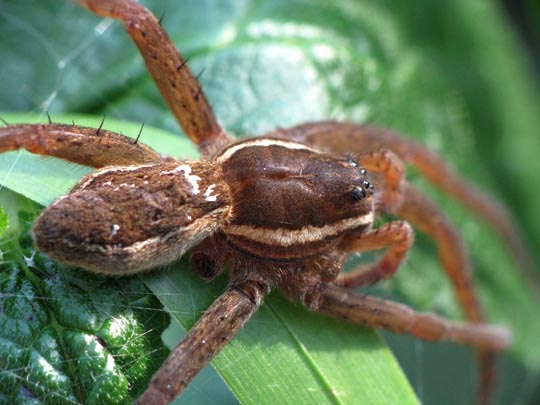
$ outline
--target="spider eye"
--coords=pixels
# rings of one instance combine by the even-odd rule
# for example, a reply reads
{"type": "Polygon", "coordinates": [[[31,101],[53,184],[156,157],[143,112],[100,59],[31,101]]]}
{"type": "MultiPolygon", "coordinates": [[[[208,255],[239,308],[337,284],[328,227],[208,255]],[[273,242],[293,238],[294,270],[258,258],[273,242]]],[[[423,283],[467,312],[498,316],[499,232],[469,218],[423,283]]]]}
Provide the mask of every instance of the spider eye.
{"type": "Polygon", "coordinates": [[[353,167],[358,167],[359,165],[357,161],[351,156],[350,155],[347,159],[347,162],[353,167]]]}
{"type": "Polygon", "coordinates": [[[352,191],[352,195],[354,200],[357,201],[364,199],[366,197],[366,193],[363,188],[359,187],[355,187],[352,191]]]}

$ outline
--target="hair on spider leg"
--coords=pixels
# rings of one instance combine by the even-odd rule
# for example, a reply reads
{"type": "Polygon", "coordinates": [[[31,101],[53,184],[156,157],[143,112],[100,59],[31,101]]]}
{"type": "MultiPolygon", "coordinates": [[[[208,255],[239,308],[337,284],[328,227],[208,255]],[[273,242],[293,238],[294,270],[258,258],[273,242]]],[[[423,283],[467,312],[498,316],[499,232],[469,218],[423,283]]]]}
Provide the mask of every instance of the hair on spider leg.
{"type": "Polygon", "coordinates": [[[186,66],[190,59],[190,57],[188,56],[176,67],[176,71],[178,72],[184,68],[186,66]]]}
{"type": "Polygon", "coordinates": [[[48,120],[48,123],[50,124],[54,123],[53,122],[50,115],[48,111],[46,110],[45,112],[47,116],[48,120]]]}
{"type": "Polygon", "coordinates": [[[199,80],[200,78],[204,73],[206,68],[204,67],[203,67],[200,72],[196,75],[196,79],[198,87],[198,90],[194,97],[195,100],[198,100],[203,91],[199,80]]]}
{"type": "Polygon", "coordinates": [[[103,115],[103,116],[98,128],[96,129],[95,134],[98,135],[100,134],[105,120],[106,119],[106,115],[103,115]]]}
{"type": "Polygon", "coordinates": [[[199,82],[198,86],[198,90],[194,97],[195,100],[199,100],[198,99],[202,93],[203,89],[202,91],[202,87],[199,82]]]}
{"type": "Polygon", "coordinates": [[[163,12],[160,17],[159,16],[158,22],[160,26],[163,26],[163,21],[166,14],[166,11],[163,11],[163,12]]]}
{"type": "Polygon", "coordinates": [[[206,69],[206,67],[203,67],[201,70],[195,77],[197,81],[198,83],[200,79],[204,73],[206,69]]]}
{"type": "Polygon", "coordinates": [[[0,116],[0,120],[6,127],[10,125],[2,116],[0,116]]]}
{"type": "Polygon", "coordinates": [[[136,145],[138,142],[144,128],[145,123],[142,123],[138,134],[134,141],[133,140],[132,144],[136,145]]]}

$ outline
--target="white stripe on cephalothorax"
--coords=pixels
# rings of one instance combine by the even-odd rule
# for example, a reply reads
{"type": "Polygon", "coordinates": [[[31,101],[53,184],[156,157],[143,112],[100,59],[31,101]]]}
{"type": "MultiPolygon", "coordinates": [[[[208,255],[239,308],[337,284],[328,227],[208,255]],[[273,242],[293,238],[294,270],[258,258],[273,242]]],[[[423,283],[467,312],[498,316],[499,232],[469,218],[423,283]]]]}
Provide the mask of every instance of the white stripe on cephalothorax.
{"type": "Polygon", "coordinates": [[[320,151],[300,143],[275,139],[267,139],[264,138],[260,139],[255,139],[237,144],[233,145],[222,152],[216,159],[219,163],[223,163],[236,153],[242,149],[250,147],[260,147],[277,146],[289,149],[296,150],[304,150],[313,152],[320,153],[320,151]]]}
{"type": "Polygon", "coordinates": [[[366,214],[355,218],[349,218],[330,224],[319,227],[308,225],[296,230],[292,229],[280,228],[273,229],[271,228],[257,227],[246,225],[231,225],[227,226],[223,228],[224,234],[244,237],[256,242],[263,243],[269,245],[289,246],[297,244],[302,244],[324,240],[325,238],[338,235],[348,230],[371,224],[374,218],[372,211],[366,214]]]}

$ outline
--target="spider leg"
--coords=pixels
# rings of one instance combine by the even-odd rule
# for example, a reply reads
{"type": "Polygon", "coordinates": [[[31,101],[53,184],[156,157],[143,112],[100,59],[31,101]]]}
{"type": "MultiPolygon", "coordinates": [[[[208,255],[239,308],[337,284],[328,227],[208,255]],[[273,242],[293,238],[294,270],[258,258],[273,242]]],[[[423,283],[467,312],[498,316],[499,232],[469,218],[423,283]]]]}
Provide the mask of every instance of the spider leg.
{"type": "Polygon", "coordinates": [[[402,188],[404,181],[405,168],[402,160],[392,151],[384,149],[363,154],[357,157],[360,164],[372,175],[379,175],[384,177],[384,187],[382,191],[377,194],[376,208],[377,212],[395,212],[401,204],[403,198],[402,193],[402,188]]]}
{"type": "MultiPolygon", "coordinates": [[[[471,275],[472,270],[470,262],[458,233],[433,201],[409,183],[404,186],[404,200],[397,214],[401,217],[411,222],[423,232],[431,236],[437,244],[440,259],[446,272],[453,283],[458,300],[465,313],[466,318],[472,322],[481,323],[487,321],[473,286],[471,275]]],[[[478,393],[478,403],[486,403],[495,379],[495,358],[494,353],[486,350],[479,350],[477,354],[480,368],[481,381],[478,393]]]]}
{"type": "Polygon", "coordinates": [[[534,280],[534,261],[519,233],[509,212],[499,203],[486,193],[473,186],[460,177],[437,155],[418,142],[386,129],[351,123],[340,123],[329,121],[328,122],[308,123],[286,129],[280,129],[265,135],[281,137],[315,146],[321,149],[346,154],[351,152],[358,155],[383,150],[390,150],[406,163],[413,165],[426,179],[476,213],[494,228],[508,247],[509,252],[513,255],[520,267],[526,271],[530,279],[534,280]]]}
{"type": "MultiPolygon", "coordinates": [[[[397,215],[409,221],[425,233],[431,236],[438,246],[439,257],[443,267],[453,283],[459,303],[469,321],[475,323],[485,323],[485,317],[473,286],[471,275],[471,266],[467,255],[456,230],[434,203],[418,190],[406,182],[402,187],[402,199],[401,206],[397,211],[397,215]]],[[[398,268],[412,242],[412,229],[404,226],[405,222],[390,222],[390,223],[369,233],[362,235],[355,240],[351,237],[344,240],[343,245],[344,250],[350,252],[371,250],[383,247],[388,247],[387,251],[380,260],[372,264],[363,266],[340,276],[335,282],[336,285],[350,288],[368,285],[392,276],[398,268]]],[[[493,353],[484,348],[477,351],[481,379],[478,395],[478,403],[485,403],[488,397],[495,378],[495,357],[493,353]]]]}
{"type": "MultiPolygon", "coordinates": [[[[475,322],[484,322],[484,317],[472,285],[471,275],[471,264],[456,230],[434,203],[411,185],[402,181],[403,168],[399,158],[406,159],[414,153],[413,149],[421,147],[424,153],[431,153],[417,144],[399,137],[391,132],[381,130],[377,131],[363,126],[350,124],[322,123],[320,124],[307,124],[287,130],[281,130],[289,137],[322,147],[343,152],[349,146],[361,148],[368,152],[359,156],[359,160],[366,168],[384,176],[385,189],[382,193],[383,197],[382,207],[390,207],[389,211],[408,221],[433,238],[437,244],[440,259],[446,272],[454,285],[457,297],[468,320],[475,322]],[[390,148],[393,152],[381,151],[382,147],[390,148]]],[[[463,187],[472,188],[460,180],[440,161],[433,170],[446,173],[456,179],[450,183],[460,182],[463,187]]],[[[392,236],[386,236],[386,242],[382,243],[383,247],[391,243],[392,236]]],[[[485,197],[487,204],[489,199],[485,197]]]]}
{"type": "Polygon", "coordinates": [[[461,305],[466,316],[470,321],[483,322],[485,318],[478,299],[474,291],[471,275],[472,267],[458,232],[432,200],[409,183],[404,188],[404,200],[397,214],[402,218],[409,221],[422,231],[431,237],[437,245],[440,260],[446,272],[454,285],[458,301],[461,305]]]}
{"type": "Polygon", "coordinates": [[[503,327],[490,325],[448,320],[431,313],[423,312],[417,312],[405,305],[376,297],[357,294],[346,289],[328,283],[322,286],[319,306],[316,311],[334,318],[343,319],[357,324],[390,330],[395,333],[410,334],[421,339],[431,341],[450,341],[462,344],[470,345],[482,350],[499,351],[506,349],[511,343],[510,331],[503,327]]]}
{"type": "Polygon", "coordinates": [[[154,375],[147,390],[137,400],[136,404],[150,404],[157,405],[170,403],[191,381],[222,349],[252,316],[261,304],[264,297],[269,291],[268,286],[259,282],[251,281],[244,281],[237,284],[231,284],[228,288],[212,305],[197,322],[182,341],[175,347],[158,371],[154,375]]]}
{"type": "MultiPolygon", "coordinates": [[[[384,178],[384,189],[382,193],[382,201],[378,201],[378,209],[391,212],[410,222],[435,240],[443,267],[453,283],[458,300],[465,313],[466,318],[472,323],[483,323],[485,318],[471,280],[471,264],[456,230],[434,203],[412,186],[402,181],[403,169],[400,158],[415,165],[430,181],[452,195],[479,213],[485,213],[484,218],[493,225],[512,248],[518,245],[522,248],[517,258],[521,262],[527,262],[527,253],[505,210],[486,195],[482,194],[460,179],[436,156],[415,142],[401,138],[392,132],[351,124],[321,123],[323,124],[308,124],[288,130],[281,130],[281,135],[299,141],[344,153],[352,146],[364,152],[358,157],[362,165],[384,178]],[[382,151],[385,147],[391,149],[395,154],[382,151]]],[[[335,284],[350,287],[368,284],[391,276],[397,269],[405,253],[399,251],[405,246],[404,242],[398,243],[399,236],[381,236],[379,247],[391,246],[380,261],[367,267],[362,267],[338,278],[335,284]]],[[[495,376],[495,354],[486,348],[477,351],[481,379],[478,394],[478,403],[485,403],[488,399],[495,376]]],[[[367,234],[370,244],[377,238],[372,235],[367,234]]],[[[351,251],[355,247],[353,242],[349,247],[351,251]]],[[[362,244],[360,238],[357,248],[362,244]]]]}
{"type": "Polygon", "coordinates": [[[151,12],[132,0],[78,0],[80,4],[100,16],[122,20],[128,33],[138,48],[152,77],[169,107],[186,134],[199,146],[203,156],[208,156],[216,149],[228,142],[229,138],[219,124],[196,78],[193,74],[165,31],[161,26],[158,20],[151,12]]]}
{"type": "MultiPolygon", "coordinates": [[[[353,288],[369,285],[393,276],[398,269],[406,254],[412,245],[414,238],[413,230],[407,222],[401,221],[394,221],[367,233],[346,237],[341,247],[345,252],[363,252],[388,247],[387,251],[379,261],[367,265],[363,265],[347,273],[343,273],[335,280],[334,284],[344,287],[353,288]]],[[[401,205],[403,200],[404,174],[404,165],[400,158],[390,150],[380,150],[373,152],[368,152],[357,157],[359,163],[376,177],[382,177],[383,182],[376,182],[384,186],[382,191],[377,190],[375,205],[377,212],[395,212],[401,205]]]]}
{"type": "Polygon", "coordinates": [[[409,334],[424,340],[433,341],[448,341],[472,346],[476,348],[478,362],[480,370],[480,380],[478,385],[477,404],[488,404],[495,377],[495,368],[496,352],[507,349],[511,344],[511,334],[509,330],[503,327],[483,323],[451,321],[428,312],[416,312],[411,308],[405,305],[375,297],[355,294],[349,290],[330,284],[325,284],[321,291],[319,306],[316,310],[325,315],[362,325],[390,330],[395,333],[409,334]]]}
{"type": "Polygon", "coordinates": [[[74,125],[54,124],[19,124],[0,127],[0,153],[13,150],[24,149],[32,153],[54,157],[87,166],[97,168],[113,165],[129,165],[162,162],[163,158],[155,151],[142,143],[136,143],[133,139],[105,130],[82,127],[74,125]]]}
{"type": "MultiPolygon", "coordinates": [[[[391,189],[383,191],[383,200],[392,199],[387,203],[383,202],[382,206],[392,206],[392,211],[402,218],[409,221],[425,233],[431,236],[437,244],[440,260],[446,273],[450,278],[455,288],[458,300],[464,311],[468,320],[476,322],[483,322],[485,318],[482,312],[480,304],[474,291],[471,276],[471,265],[460,238],[456,230],[434,203],[418,190],[408,183],[402,182],[400,177],[395,173],[402,173],[400,165],[394,161],[395,155],[384,152],[373,152],[368,155],[369,159],[361,158],[362,164],[385,175],[385,189],[391,189]],[[381,160],[380,165],[375,164],[377,159],[381,160]]],[[[350,241],[345,241],[345,250],[350,252],[371,250],[392,245],[380,261],[370,266],[370,270],[366,273],[364,268],[349,273],[340,277],[336,283],[353,287],[367,284],[369,280],[377,281],[391,276],[396,270],[412,242],[412,230],[402,222],[392,222],[383,227],[375,230],[350,241]]]]}
{"type": "Polygon", "coordinates": [[[334,282],[335,285],[347,288],[353,288],[370,285],[382,280],[392,277],[398,269],[407,252],[413,244],[414,236],[412,228],[407,222],[401,221],[393,221],[378,228],[372,231],[355,238],[345,239],[342,245],[343,249],[348,252],[356,252],[369,251],[386,247],[388,248],[384,255],[377,262],[361,266],[349,272],[341,274],[334,282]]]}

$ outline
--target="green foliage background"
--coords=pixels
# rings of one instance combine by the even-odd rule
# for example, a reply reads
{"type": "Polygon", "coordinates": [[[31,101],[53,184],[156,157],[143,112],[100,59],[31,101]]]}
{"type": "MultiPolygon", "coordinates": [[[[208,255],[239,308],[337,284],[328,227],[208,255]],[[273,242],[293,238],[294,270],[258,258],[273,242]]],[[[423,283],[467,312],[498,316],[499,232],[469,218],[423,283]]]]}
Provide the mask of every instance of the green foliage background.
{"type": "MultiPolygon", "coordinates": [[[[539,262],[540,230],[539,106],[537,88],[514,34],[495,5],[487,0],[443,2],[420,0],[404,2],[382,1],[184,1],[146,1],[158,16],[164,14],[164,25],[197,73],[205,68],[201,81],[222,123],[230,132],[243,136],[310,120],[334,118],[376,123],[416,137],[445,156],[469,180],[486,188],[509,206],[539,262]]],[[[180,132],[157,93],[133,47],[117,24],[104,23],[69,2],[47,1],[0,2],[0,111],[34,113],[28,121],[48,110],[56,121],[62,112],[82,123],[74,112],[96,115],[89,125],[97,126],[103,114],[165,129],[169,134],[147,130],[142,139],[162,151],[180,157],[189,156],[187,143],[170,136],[180,132]]],[[[243,402],[349,402],[362,397],[362,403],[411,403],[415,400],[394,361],[376,334],[313,316],[273,295],[261,312],[216,362],[217,369],[243,402]]],[[[499,404],[517,399],[532,403],[539,400],[538,383],[540,320],[539,302],[489,228],[455,203],[434,191],[411,171],[411,178],[441,203],[461,231],[474,261],[481,298],[493,320],[511,325],[516,343],[502,365],[503,378],[496,395],[499,404]]],[[[468,350],[450,345],[432,345],[386,335],[421,402],[468,403],[474,392],[474,364],[468,350]]],[[[23,284],[36,289],[36,300],[46,313],[59,317],[63,312],[39,295],[51,274],[60,277],[69,292],[80,273],[58,268],[43,258],[36,272],[21,257],[21,252],[30,255],[27,237],[17,240],[20,228],[14,227],[18,209],[37,212],[34,204],[4,190],[1,203],[11,212],[12,226],[5,239],[0,301],[18,309],[5,295],[9,283],[11,297],[23,297],[23,284]]],[[[429,241],[420,235],[414,251],[397,277],[379,288],[378,293],[458,319],[460,315],[429,241]]],[[[4,172],[0,174],[9,188],[45,205],[70,187],[86,170],[71,165],[10,154],[2,157],[4,172]]],[[[224,281],[208,286],[191,276],[183,262],[166,271],[141,278],[175,319],[188,326],[222,288],[224,281]]],[[[210,393],[218,383],[211,377],[202,377],[184,397],[186,402],[223,400],[221,391],[210,393]]],[[[83,298],[95,303],[94,287],[109,282],[104,291],[126,291],[120,284],[86,276],[93,288],[78,286],[83,298]]],[[[12,342],[22,343],[20,330],[7,337],[5,324],[1,324],[0,359],[14,358],[2,344],[12,342]]],[[[163,354],[157,342],[145,339],[143,353],[160,352],[150,363],[163,354]]],[[[90,402],[86,386],[73,380],[81,396],[90,402]]],[[[138,126],[120,125],[120,131],[135,135],[138,126]]],[[[148,328],[157,333],[167,321],[164,317],[148,328]]],[[[110,302],[115,308],[136,309],[129,303],[110,302]]],[[[81,313],[102,315],[106,310],[85,308],[81,313]]],[[[60,392],[58,387],[50,384],[43,392],[60,392]]],[[[153,314],[166,315],[155,302],[153,314]]],[[[1,322],[8,322],[7,311],[0,312],[1,322]]],[[[152,317],[141,315],[139,328],[152,317]]],[[[23,231],[31,218],[21,217],[23,231]]],[[[89,329],[89,336],[99,336],[97,329],[89,329]]],[[[9,121],[25,119],[4,114],[9,121]]],[[[17,374],[26,378],[29,367],[17,374]]]]}

